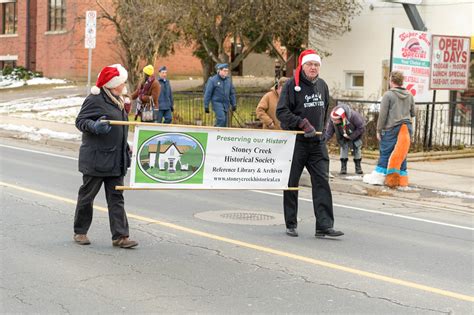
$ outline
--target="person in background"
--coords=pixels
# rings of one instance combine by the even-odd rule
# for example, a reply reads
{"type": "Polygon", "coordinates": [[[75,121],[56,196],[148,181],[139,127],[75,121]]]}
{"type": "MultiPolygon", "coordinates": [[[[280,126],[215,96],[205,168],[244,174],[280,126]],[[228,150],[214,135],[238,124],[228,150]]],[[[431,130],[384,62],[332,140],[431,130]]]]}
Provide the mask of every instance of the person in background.
{"type": "Polygon", "coordinates": [[[363,181],[370,184],[379,185],[387,185],[388,187],[395,188],[399,186],[404,187],[408,187],[408,182],[407,163],[406,158],[410,147],[412,131],[412,125],[411,120],[415,115],[415,107],[413,95],[403,87],[404,79],[403,73],[399,71],[393,71],[390,75],[390,88],[384,95],[381,102],[379,115],[377,123],[377,138],[379,142],[379,146],[380,156],[375,170],[370,174],[364,176],[363,181]]]}
{"type": "Polygon", "coordinates": [[[340,174],[347,174],[347,166],[349,150],[350,148],[353,153],[356,174],[364,174],[361,167],[362,151],[362,136],[365,130],[365,123],[363,117],[358,112],[351,109],[348,105],[343,103],[335,107],[330,114],[330,119],[328,122],[325,135],[325,141],[328,141],[333,135],[335,132],[337,141],[340,146],[340,155],[341,167],[340,174]]]}
{"type": "Polygon", "coordinates": [[[257,118],[261,121],[263,125],[263,129],[274,129],[281,130],[280,123],[276,117],[276,109],[278,102],[279,96],[284,84],[290,79],[286,77],[281,77],[277,82],[276,86],[272,87],[271,90],[264,95],[258,104],[256,110],[256,114],[257,118]]]}
{"type": "Polygon", "coordinates": [[[161,87],[161,90],[159,96],[159,107],[157,121],[159,123],[163,123],[168,124],[172,122],[172,113],[174,110],[174,102],[171,88],[169,80],[167,78],[167,70],[166,66],[159,67],[159,76],[158,81],[161,87]]]}
{"type": "Polygon", "coordinates": [[[141,114],[145,106],[153,106],[153,111],[154,121],[157,121],[159,105],[158,98],[160,94],[160,85],[157,81],[154,76],[154,68],[152,65],[148,65],[143,68],[144,78],[142,82],[132,94],[131,97],[132,100],[137,100],[136,104],[136,108],[135,121],[138,117],[142,118],[141,114]]]}
{"type": "Polygon", "coordinates": [[[228,114],[229,110],[236,111],[236,102],[235,89],[229,76],[229,65],[224,63],[216,65],[217,74],[213,76],[207,81],[204,94],[204,102],[205,112],[209,114],[209,103],[212,102],[212,108],[216,116],[215,127],[227,127],[228,121],[228,114]]]}
{"type": "MultiPolygon", "coordinates": [[[[325,81],[319,77],[321,63],[321,59],[316,51],[308,49],[300,53],[298,65],[293,78],[286,82],[282,90],[276,111],[277,117],[280,121],[283,130],[303,130],[304,134],[297,134],[289,178],[288,187],[298,187],[302,172],[305,166],[311,175],[313,208],[316,219],[316,226],[315,237],[321,237],[327,236],[336,237],[344,235],[344,233],[333,228],[334,222],[332,195],[328,180],[329,172],[329,157],[327,148],[323,138],[316,134],[316,130],[322,132],[325,126],[325,122],[329,105],[329,90],[325,81]]],[[[298,190],[285,190],[283,196],[285,222],[287,235],[297,237],[298,190]]]]}
{"type": "Polygon", "coordinates": [[[79,170],[83,175],[83,183],[79,189],[74,221],[74,241],[81,245],[89,245],[90,241],[87,236],[93,217],[93,207],[94,199],[104,183],[113,246],[124,248],[131,248],[137,246],[137,242],[129,239],[129,227],[124,205],[123,191],[114,189],[118,186],[123,186],[124,177],[131,162],[130,149],[127,141],[128,135],[128,125],[116,125],[112,126],[103,120],[128,121],[128,116],[125,110],[122,96],[129,73],[119,64],[103,67],[98,77],[96,84],[91,90],[91,94],[85,99],[75,122],[76,126],[82,133],[82,141],[79,153],[79,170]]]}

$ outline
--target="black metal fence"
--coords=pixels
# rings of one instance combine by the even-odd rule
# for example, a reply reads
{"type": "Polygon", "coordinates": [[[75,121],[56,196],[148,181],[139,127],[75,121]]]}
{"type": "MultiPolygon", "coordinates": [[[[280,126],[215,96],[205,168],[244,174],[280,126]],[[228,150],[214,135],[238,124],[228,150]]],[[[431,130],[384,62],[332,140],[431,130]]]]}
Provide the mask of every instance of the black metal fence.
{"type": "MultiPolygon", "coordinates": [[[[212,110],[212,105],[210,104],[210,114],[205,114],[204,109],[203,94],[195,92],[178,92],[173,94],[175,105],[175,110],[173,114],[173,123],[178,124],[191,125],[214,126],[215,116],[212,110]]],[[[258,103],[263,95],[251,94],[239,94],[237,98],[237,111],[229,114],[229,127],[252,128],[257,128],[261,126],[256,117],[255,110],[258,103]]]]}
{"type": "MultiPolygon", "coordinates": [[[[416,103],[416,117],[413,130],[414,142],[412,146],[413,150],[419,151],[423,150],[460,148],[473,146],[474,138],[474,100],[470,98],[465,100],[454,102],[416,103]]],[[[192,125],[213,126],[215,119],[213,111],[208,114],[204,113],[203,93],[195,92],[174,92],[175,108],[173,115],[173,123],[177,124],[192,125]]],[[[331,104],[335,105],[341,102],[347,103],[355,110],[361,113],[366,121],[366,132],[364,136],[365,147],[369,149],[378,149],[378,142],[376,138],[376,124],[380,105],[379,101],[371,101],[344,99],[337,99],[331,104]]],[[[264,93],[259,94],[238,94],[237,99],[237,109],[236,113],[230,113],[229,126],[244,128],[260,128],[261,124],[256,117],[255,109],[264,93]]]]}
{"type": "MultiPolygon", "coordinates": [[[[463,101],[453,102],[415,103],[416,114],[413,131],[414,141],[412,146],[414,150],[450,149],[473,146],[474,116],[474,99],[468,99],[463,101]]],[[[376,139],[376,125],[378,117],[380,102],[337,99],[335,105],[343,102],[348,104],[355,110],[361,113],[366,120],[366,132],[364,136],[364,142],[366,147],[374,149],[378,148],[378,142],[376,139]]]]}

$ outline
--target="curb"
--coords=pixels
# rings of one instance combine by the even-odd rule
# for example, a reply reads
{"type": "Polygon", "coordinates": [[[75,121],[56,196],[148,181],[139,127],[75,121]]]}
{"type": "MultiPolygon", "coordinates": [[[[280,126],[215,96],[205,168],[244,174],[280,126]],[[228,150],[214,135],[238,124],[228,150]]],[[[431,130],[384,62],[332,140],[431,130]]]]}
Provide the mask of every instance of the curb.
{"type": "MultiPolygon", "coordinates": [[[[439,160],[452,159],[467,158],[474,157],[474,150],[470,149],[465,149],[467,150],[449,151],[423,152],[409,153],[407,159],[408,162],[413,162],[428,161],[439,160]]],[[[380,154],[370,151],[372,152],[363,152],[362,154],[364,158],[371,159],[378,159],[380,154]]]]}

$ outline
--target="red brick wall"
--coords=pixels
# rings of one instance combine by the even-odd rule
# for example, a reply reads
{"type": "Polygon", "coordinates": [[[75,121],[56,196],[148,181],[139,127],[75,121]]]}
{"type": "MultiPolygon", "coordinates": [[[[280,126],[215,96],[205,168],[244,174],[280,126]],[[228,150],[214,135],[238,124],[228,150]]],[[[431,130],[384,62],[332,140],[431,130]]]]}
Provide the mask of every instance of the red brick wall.
{"type": "MultiPolygon", "coordinates": [[[[100,9],[97,5],[95,0],[66,0],[66,30],[61,32],[48,32],[48,0],[30,0],[37,3],[34,7],[30,9],[30,13],[36,14],[36,23],[30,30],[35,31],[36,49],[30,53],[30,58],[36,61],[36,71],[42,71],[45,77],[63,78],[83,80],[87,80],[88,50],[84,48],[85,14],[86,10],[96,10],[100,14],[100,9]]],[[[120,56],[120,48],[115,39],[116,33],[112,24],[104,19],[97,19],[97,29],[96,48],[92,50],[92,81],[94,81],[100,69],[109,64],[122,63],[120,56]]],[[[158,58],[154,66],[167,65],[169,75],[198,76],[202,75],[200,60],[192,55],[192,47],[180,43],[175,46],[175,53],[165,58],[158,58]]],[[[25,65],[26,37],[26,0],[18,0],[18,36],[0,36],[0,55],[18,55],[17,65],[25,65]]],[[[106,7],[110,6],[111,0],[102,0],[101,3],[106,7]]],[[[30,47],[34,49],[33,41],[30,37],[30,47]]]]}

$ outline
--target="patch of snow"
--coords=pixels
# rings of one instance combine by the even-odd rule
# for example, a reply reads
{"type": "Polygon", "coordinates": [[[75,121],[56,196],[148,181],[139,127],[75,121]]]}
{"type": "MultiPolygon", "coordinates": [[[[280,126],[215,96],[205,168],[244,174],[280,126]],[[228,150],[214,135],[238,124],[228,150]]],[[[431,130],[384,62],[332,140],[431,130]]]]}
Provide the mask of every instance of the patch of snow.
{"type": "Polygon", "coordinates": [[[431,192],[444,196],[460,198],[467,199],[474,199],[474,195],[460,192],[452,191],[441,191],[435,190],[431,192]]]}
{"type": "Polygon", "coordinates": [[[22,80],[16,80],[8,77],[2,76],[0,76],[0,89],[5,88],[15,88],[27,85],[35,85],[56,84],[66,84],[67,82],[66,80],[60,79],[52,79],[41,77],[32,78],[32,79],[26,81],[22,80]]]}
{"type": "Polygon", "coordinates": [[[73,97],[69,97],[56,99],[48,98],[31,98],[11,101],[9,102],[0,103],[0,114],[5,113],[25,112],[38,111],[44,111],[54,109],[61,109],[71,107],[76,107],[81,105],[84,101],[84,97],[79,97],[75,96],[73,97]]]}
{"type": "Polygon", "coordinates": [[[76,105],[75,107],[65,108],[67,109],[54,110],[38,112],[32,113],[34,112],[18,113],[13,114],[10,116],[16,117],[33,120],[41,120],[50,121],[69,124],[74,124],[81,107],[76,105]]]}
{"type": "Polygon", "coordinates": [[[347,180],[362,181],[363,177],[360,175],[356,176],[346,176],[343,178],[347,180]]]}
{"type": "Polygon", "coordinates": [[[27,85],[35,85],[54,84],[66,84],[67,82],[66,80],[60,79],[53,79],[41,77],[36,77],[38,78],[33,78],[31,79],[26,81],[27,83],[27,85]]]}
{"type": "Polygon", "coordinates": [[[74,88],[78,86],[75,85],[68,85],[64,86],[58,86],[52,88],[54,89],[61,89],[74,88]]]}
{"type": "Polygon", "coordinates": [[[24,134],[24,137],[34,141],[38,141],[44,138],[54,139],[69,140],[74,140],[78,141],[81,139],[81,135],[62,132],[58,132],[43,128],[41,129],[36,128],[32,127],[28,127],[23,125],[0,124],[0,129],[12,131],[18,131],[24,134]]]}

